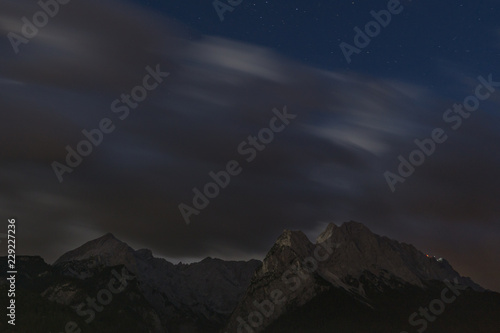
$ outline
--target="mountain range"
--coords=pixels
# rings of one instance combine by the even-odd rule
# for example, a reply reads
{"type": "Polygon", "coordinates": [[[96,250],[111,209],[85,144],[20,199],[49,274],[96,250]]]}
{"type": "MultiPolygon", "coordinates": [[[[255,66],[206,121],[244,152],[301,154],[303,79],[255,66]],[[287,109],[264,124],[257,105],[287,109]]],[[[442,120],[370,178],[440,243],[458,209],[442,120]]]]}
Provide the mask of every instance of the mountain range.
{"type": "MultiPolygon", "coordinates": [[[[11,330],[4,317],[0,322],[0,332],[78,332],[221,333],[294,332],[298,333],[347,332],[403,332],[467,332],[498,333],[500,329],[500,294],[487,290],[455,271],[447,260],[426,255],[411,245],[374,234],[363,224],[351,221],[338,226],[331,222],[313,244],[303,232],[286,230],[280,235],[263,260],[231,261],[209,258],[190,264],[173,264],[162,258],[155,258],[149,249],[135,250],[109,233],[64,254],[50,266],[37,256],[17,256],[17,285],[18,323],[15,330],[11,330]]],[[[6,295],[6,257],[2,257],[0,293],[6,295]]]]}

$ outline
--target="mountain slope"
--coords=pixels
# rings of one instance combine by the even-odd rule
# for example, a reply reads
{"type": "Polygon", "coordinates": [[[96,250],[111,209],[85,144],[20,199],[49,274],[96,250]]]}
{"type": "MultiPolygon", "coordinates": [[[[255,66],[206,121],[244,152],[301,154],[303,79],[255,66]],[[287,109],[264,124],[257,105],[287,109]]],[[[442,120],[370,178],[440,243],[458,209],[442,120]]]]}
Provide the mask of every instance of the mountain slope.
{"type": "MultiPolygon", "coordinates": [[[[500,294],[486,291],[468,278],[460,276],[445,259],[429,257],[410,245],[376,235],[360,223],[348,222],[338,226],[330,223],[313,244],[303,232],[286,230],[278,238],[262,262],[255,260],[240,262],[208,258],[197,263],[176,265],[152,255],[150,249],[135,250],[111,234],[107,234],[64,254],[51,266],[38,257],[18,256],[17,296],[19,325],[15,328],[21,332],[63,332],[68,322],[75,322],[83,332],[184,333],[266,333],[389,332],[497,333],[500,325],[500,294]]],[[[1,257],[0,292],[6,293],[6,257],[1,257]]],[[[14,332],[3,317],[0,321],[0,332],[14,332]]]]}
{"type": "MultiPolygon", "coordinates": [[[[445,259],[429,257],[410,245],[376,235],[363,225],[355,222],[347,222],[340,226],[331,223],[320,235],[315,244],[311,243],[303,233],[285,230],[276,242],[264,260],[261,268],[257,270],[245,295],[236,308],[223,332],[259,332],[269,327],[270,332],[280,332],[279,327],[288,327],[283,323],[298,319],[305,308],[315,308],[314,304],[322,304],[330,299],[326,295],[337,295],[341,305],[349,304],[352,309],[378,318],[377,312],[381,307],[384,311],[399,312],[398,308],[387,307],[389,295],[394,292],[417,298],[427,296],[436,285],[445,287],[445,280],[465,286],[475,293],[481,293],[483,289],[468,278],[460,276],[445,259]]],[[[308,331],[304,328],[295,332],[308,331]]],[[[347,317],[350,311],[344,312],[347,317]]],[[[294,331],[292,324],[289,330],[294,331]]]]}
{"type": "Polygon", "coordinates": [[[137,278],[141,292],[160,317],[164,326],[172,330],[187,330],[193,332],[203,332],[217,330],[227,319],[250,282],[250,278],[260,263],[257,259],[247,262],[225,261],[217,259],[207,258],[200,262],[187,265],[181,264],[175,265],[163,259],[153,257],[151,251],[144,249],[136,251],[109,233],[99,238],[86,243],[78,248],[68,252],[62,256],[53,264],[67,275],[82,278],[92,276],[93,267],[104,266],[124,265],[137,278]],[[79,273],[75,275],[75,270],[70,267],[80,267],[79,273]]]}
{"type": "MultiPolygon", "coordinates": [[[[76,323],[75,332],[103,332],[157,333],[165,332],[161,324],[158,316],[141,293],[135,280],[129,281],[126,286],[121,292],[112,295],[111,301],[99,311],[89,312],[88,299],[96,298],[100,290],[107,290],[109,282],[114,278],[113,270],[120,272],[124,266],[107,267],[95,272],[93,277],[82,280],[63,275],[58,269],[45,263],[41,257],[17,256],[16,261],[18,273],[16,277],[16,327],[7,324],[5,315],[0,320],[0,332],[64,332],[68,323],[76,323]],[[86,312],[83,316],[78,315],[73,306],[83,305],[82,309],[86,312]]],[[[3,295],[7,293],[7,286],[4,274],[7,262],[6,257],[1,257],[0,262],[0,291],[3,295]]]]}

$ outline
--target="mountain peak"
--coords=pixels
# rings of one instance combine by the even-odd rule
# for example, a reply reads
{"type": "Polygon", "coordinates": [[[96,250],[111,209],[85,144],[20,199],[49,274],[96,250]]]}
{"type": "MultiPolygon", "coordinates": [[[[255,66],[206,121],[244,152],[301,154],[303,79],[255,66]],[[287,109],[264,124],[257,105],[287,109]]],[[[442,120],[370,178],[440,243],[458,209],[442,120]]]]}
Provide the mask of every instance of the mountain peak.
{"type": "Polygon", "coordinates": [[[112,257],[121,256],[134,252],[127,244],[118,239],[111,233],[106,233],[106,234],[96,239],[90,241],[77,248],[66,253],[56,260],[54,264],[58,264],[64,262],[78,260],[84,260],[94,258],[99,262],[103,262],[105,264],[110,264],[116,261],[112,257]]]}
{"type": "MultiPolygon", "coordinates": [[[[446,281],[469,287],[476,291],[482,291],[482,288],[469,279],[461,276],[446,261],[429,257],[412,246],[376,234],[363,224],[355,221],[348,221],[339,226],[331,222],[318,237],[316,245],[312,244],[303,232],[285,230],[268,253],[260,269],[256,271],[247,293],[233,312],[225,331],[237,332],[242,324],[240,319],[255,310],[255,300],[266,299],[272,290],[282,291],[283,304],[275,303],[269,316],[262,320],[261,329],[255,332],[261,332],[281,315],[306,304],[318,301],[317,305],[321,308],[325,307],[326,295],[350,295],[358,301],[371,307],[379,296],[386,297],[388,289],[404,293],[411,290],[425,294],[429,288],[438,285],[445,285],[446,281]]],[[[292,321],[301,311],[291,313],[292,321]]],[[[307,330],[307,332],[318,332],[318,330],[307,330]]],[[[306,313],[312,310],[308,307],[306,313]]],[[[338,320],[339,316],[333,316],[338,320]]]]}
{"type": "Polygon", "coordinates": [[[285,229],[279,238],[277,239],[276,244],[289,247],[295,247],[296,245],[300,245],[302,246],[311,243],[307,236],[301,231],[296,231],[285,229]]]}
{"type": "Polygon", "coordinates": [[[104,235],[98,238],[99,239],[112,239],[119,240],[110,232],[109,232],[104,235]]]}
{"type": "Polygon", "coordinates": [[[316,241],[317,243],[321,243],[330,238],[338,227],[337,225],[332,222],[330,223],[329,223],[326,229],[317,237],[316,241]]]}
{"type": "Polygon", "coordinates": [[[345,222],[338,226],[334,223],[329,223],[325,230],[318,236],[316,242],[321,243],[331,238],[332,238],[335,234],[338,238],[339,234],[350,235],[361,235],[359,234],[373,235],[373,232],[367,227],[363,224],[352,220],[351,221],[345,222]]]}
{"type": "Polygon", "coordinates": [[[372,233],[372,231],[362,223],[354,221],[350,220],[352,221],[345,222],[342,224],[340,228],[343,228],[351,232],[367,232],[372,233]]]}

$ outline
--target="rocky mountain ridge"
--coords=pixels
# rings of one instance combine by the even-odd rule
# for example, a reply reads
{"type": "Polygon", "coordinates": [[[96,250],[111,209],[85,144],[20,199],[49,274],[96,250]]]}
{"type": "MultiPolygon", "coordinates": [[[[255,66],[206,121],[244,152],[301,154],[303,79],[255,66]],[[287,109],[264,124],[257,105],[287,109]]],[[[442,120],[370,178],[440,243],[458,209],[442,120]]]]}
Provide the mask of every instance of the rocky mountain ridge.
{"type": "Polygon", "coordinates": [[[412,286],[425,290],[430,282],[454,281],[478,292],[485,290],[468,278],[460,276],[445,259],[430,257],[419,251],[413,246],[374,234],[363,224],[351,221],[338,226],[332,223],[320,234],[314,244],[300,231],[285,231],[278,239],[253,277],[251,285],[233,313],[224,331],[235,332],[245,327],[247,331],[260,332],[287,312],[300,308],[319,296],[335,288],[342,290],[361,303],[369,305],[371,300],[366,289],[374,289],[382,293],[388,289],[398,289],[412,286]],[[249,316],[264,307],[268,309],[253,317],[249,316]]]}
{"type": "MultiPolygon", "coordinates": [[[[111,234],[107,234],[64,254],[52,265],[47,265],[40,257],[20,257],[20,292],[27,304],[39,304],[37,311],[26,308],[34,322],[26,331],[44,327],[58,333],[67,321],[74,321],[81,327],[94,332],[246,333],[271,332],[321,333],[335,330],[341,332],[386,332],[403,327],[409,332],[407,316],[451,284],[461,285],[463,295],[448,312],[452,314],[435,327],[446,333],[448,325],[456,332],[468,332],[469,323],[465,321],[464,313],[475,311],[488,333],[490,327],[497,327],[498,316],[491,315],[491,311],[500,313],[500,294],[486,291],[470,279],[459,275],[445,259],[430,257],[419,251],[413,246],[374,234],[362,224],[350,221],[338,226],[332,223],[319,235],[313,244],[303,232],[286,230],[280,235],[262,262],[255,260],[243,262],[207,258],[197,263],[176,265],[160,258],[155,258],[149,249],[135,250],[111,234]],[[75,309],[94,295],[98,295],[117,276],[119,271],[130,279],[123,291],[115,295],[116,300],[105,306],[103,312],[87,310],[87,317],[83,317],[75,309]],[[366,324],[355,319],[355,314],[365,318],[366,324]],[[476,312],[483,307],[488,307],[488,311],[476,312]]],[[[0,292],[7,286],[0,283],[0,292]]]]}

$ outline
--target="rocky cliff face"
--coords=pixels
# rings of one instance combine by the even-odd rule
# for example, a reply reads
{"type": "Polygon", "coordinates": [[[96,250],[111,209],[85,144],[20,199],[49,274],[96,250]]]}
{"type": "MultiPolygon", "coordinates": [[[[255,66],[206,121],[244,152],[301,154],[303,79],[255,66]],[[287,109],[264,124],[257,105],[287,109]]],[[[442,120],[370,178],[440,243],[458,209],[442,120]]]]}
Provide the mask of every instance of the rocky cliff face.
{"type": "MultiPolygon", "coordinates": [[[[450,288],[448,280],[461,286],[455,303],[446,306],[446,312],[426,332],[469,332],[496,333],[500,324],[500,294],[485,291],[469,279],[459,275],[445,259],[429,257],[410,245],[376,235],[360,223],[348,222],[338,226],[330,223],[313,244],[303,232],[286,230],[278,238],[262,262],[256,260],[240,262],[208,258],[193,264],[174,264],[153,256],[149,249],[135,250],[111,234],[107,234],[63,255],[52,265],[47,265],[40,257],[18,257],[19,313],[26,314],[18,330],[27,332],[44,331],[61,332],[68,321],[76,321],[83,332],[184,333],[267,333],[380,332],[413,332],[417,322],[409,323],[408,316],[433,300],[441,297],[444,288],[450,288]],[[126,272],[130,279],[123,290],[113,296],[113,301],[102,311],[94,310],[95,318],[86,323],[89,313],[82,317],[75,309],[81,304],[97,296],[117,276],[117,272],[126,272]],[[477,321],[467,320],[472,314],[477,321]]],[[[0,293],[6,292],[5,274],[3,269],[0,273],[0,293]]],[[[0,332],[8,326],[0,320],[0,332]]],[[[7,258],[1,257],[0,263],[6,266],[7,258]]]]}
{"type": "Polygon", "coordinates": [[[425,289],[429,282],[451,280],[479,291],[484,290],[469,279],[460,276],[445,259],[429,257],[410,245],[376,235],[362,224],[355,222],[347,222],[339,227],[332,223],[319,236],[314,244],[301,232],[285,230],[276,242],[264,260],[261,268],[257,270],[245,295],[238,305],[223,332],[260,332],[286,313],[303,306],[320,295],[334,288],[342,289],[360,302],[366,304],[371,304],[366,289],[383,292],[388,289],[393,289],[411,286],[425,289]]]}
{"type": "Polygon", "coordinates": [[[165,326],[176,329],[184,328],[193,332],[202,332],[204,327],[217,327],[222,325],[234,309],[238,301],[250,283],[250,279],[257,267],[261,265],[260,261],[254,260],[246,262],[228,261],[217,259],[207,258],[200,262],[187,265],[181,264],[175,265],[163,259],[153,257],[151,251],[145,249],[136,251],[109,233],[102,237],[89,242],[74,250],[70,251],[59,258],[54,265],[66,275],[82,279],[90,277],[98,271],[98,267],[109,267],[123,264],[137,278],[141,292],[159,315],[165,326]]]}

